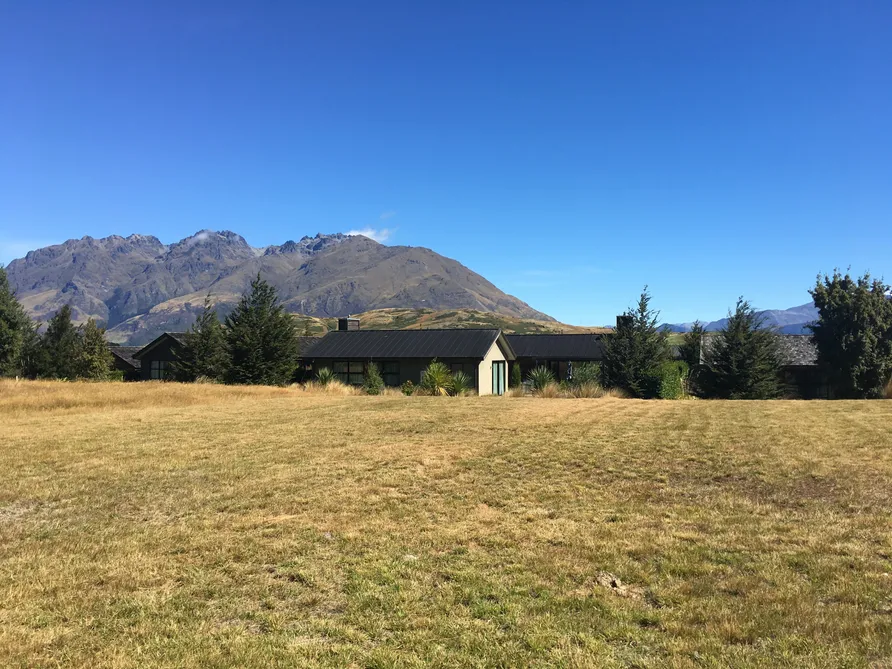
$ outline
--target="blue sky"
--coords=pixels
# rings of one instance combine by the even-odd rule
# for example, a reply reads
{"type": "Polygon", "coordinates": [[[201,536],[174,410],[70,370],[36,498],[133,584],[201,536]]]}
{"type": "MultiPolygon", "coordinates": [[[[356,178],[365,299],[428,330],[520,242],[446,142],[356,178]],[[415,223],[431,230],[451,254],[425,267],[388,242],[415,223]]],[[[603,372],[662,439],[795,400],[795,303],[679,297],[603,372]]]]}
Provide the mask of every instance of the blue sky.
{"type": "Polygon", "coordinates": [[[667,322],[719,318],[741,293],[762,309],[803,304],[817,272],[846,266],[892,277],[892,4],[883,1],[795,2],[404,2],[35,2],[0,2],[0,262],[66,238],[140,232],[171,242],[204,228],[235,230],[256,247],[320,232],[372,229],[389,244],[423,245],[462,262],[535,307],[569,323],[604,324],[632,303],[645,283],[667,322]]]}

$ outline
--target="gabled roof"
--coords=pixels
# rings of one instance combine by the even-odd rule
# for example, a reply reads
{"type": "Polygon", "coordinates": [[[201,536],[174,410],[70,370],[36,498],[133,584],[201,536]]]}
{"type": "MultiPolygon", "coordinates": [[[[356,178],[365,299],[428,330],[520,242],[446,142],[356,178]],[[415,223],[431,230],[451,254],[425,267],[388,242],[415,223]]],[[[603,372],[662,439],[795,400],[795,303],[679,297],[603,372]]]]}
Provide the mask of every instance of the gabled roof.
{"type": "Polygon", "coordinates": [[[297,336],[298,344],[298,350],[301,357],[307,357],[312,347],[322,339],[321,337],[311,336],[297,336]]]}
{"type": "MultiPolygon", "coordinates": [[[[781,366],[817,366],[817,348],[812,339],[812,335],[799,335],[777,334],[778,349],[781,366]]],[[[713,332],[701,335],[700,360],[704,362],[706,353],[712,346],[719,333],[713,332]]]]}
{"type": "Polygon", "coordinates": [[[779,342],[778,346],[782,364],[788,366],[813,366],[817,365],[818,354],[817,348],[812,339],[812,335],[778,335],[779,342]]]}
{"type": "Polygon", "coordinates": [[[136,346],[126,346],[110,345],[109,349],[114,357],[136,370],[141,369],[141,362],[133,357],[138,352],[142,349],[142,347],[136,346]]]}
{"type": "Polygon", "coordinates": [[[149,352],[161,344],[167,342],[171,342],[177,344],[184,345],[186,332],[165,332],[141,349],[132,356],[139,361],[149,352]]]}
{"type": "Polygon", "coordinates": [[[518,358],[553,359],[568,361],[582,361],[601,360],[603,356],[604,345],[600,335],[588,334],[511,334],[506,337],[518,358]]]}
{"type": "Polygon", "coordinates": [[[507,360],[515,359],[512,347],[499,329],[434,329],[429,330],[381,330],[331,331],[317,343],[311,349],[311,358],[363,359],[436,358],[483,358],[497,340],[507,360]]]}

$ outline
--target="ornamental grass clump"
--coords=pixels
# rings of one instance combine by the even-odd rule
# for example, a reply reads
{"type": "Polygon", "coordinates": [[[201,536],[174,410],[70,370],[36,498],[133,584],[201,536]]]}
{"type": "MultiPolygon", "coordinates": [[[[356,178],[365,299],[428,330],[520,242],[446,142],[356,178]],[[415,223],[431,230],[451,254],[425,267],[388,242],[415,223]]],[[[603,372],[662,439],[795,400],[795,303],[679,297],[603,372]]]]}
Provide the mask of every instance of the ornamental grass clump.
{"type": "Polygon", "coordinates": [[[446,396],[452,393],[453,386],[453,377],[449,368],[443,363],[434,359],[423,373],[420,387],[432,395],[437,396],[446,396]]]}

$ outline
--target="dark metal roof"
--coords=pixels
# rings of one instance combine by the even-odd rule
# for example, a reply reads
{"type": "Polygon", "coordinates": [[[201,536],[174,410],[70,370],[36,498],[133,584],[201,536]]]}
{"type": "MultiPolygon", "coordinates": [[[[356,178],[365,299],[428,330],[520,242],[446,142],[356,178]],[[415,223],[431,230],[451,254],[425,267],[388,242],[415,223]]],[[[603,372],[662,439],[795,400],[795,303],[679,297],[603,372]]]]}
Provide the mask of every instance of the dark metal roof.
{"type": "Polygon", "coordinates": [[[298,336],[298,350],[301,357],[306,357],[309,355],[310,351],[315,344],[321,341],[321,337],[311,336],[298,336]]]}
{"type": "Polygon", "coordinates": [[[311,352],[313,358],[368,359],[429,358],[483,358],[496,340],[501,339],[503,351],[508,359],[515,359],[510,347],[499,329],[435,329],[431,330],[381,330],[331,331],[314,345],[311,352]]]}
{"type": "Polygon", "coordinates": [[[143,348],[142,347],[136,346],[126,346],[110,345],[109,350],[111,351],[112,355],[127,365],[131,366],[135,370],[141,369],[141,362],[132,356],[143,348]]]}
{"type": "MultiPolygon", "coordinates": [[[[817,366],[817,348],[812,339],[812,335],[798,335],[776,334],[781,365],[786,367],[799,366],[817,366]]],[[[706,333],[701,338],[701,362],[705,362],[705,356],[712,346],[719,333],[706,333]]]]}
{"type": "Polygon", "coordinates": [[[166,340],[171,339],[176,343],[182,345],[185,341],[186,332],[165,332],[134,354],[134,358],[138,359],[142,359],[147,353],[166,340]]]}
{"type": "Polygon", "coordinates": [[[518,358],[551,359],[570,361],[597,361],[603,358],[604,345],[600,335],[586,334],[514,334],[505,336],[518,358]]]}

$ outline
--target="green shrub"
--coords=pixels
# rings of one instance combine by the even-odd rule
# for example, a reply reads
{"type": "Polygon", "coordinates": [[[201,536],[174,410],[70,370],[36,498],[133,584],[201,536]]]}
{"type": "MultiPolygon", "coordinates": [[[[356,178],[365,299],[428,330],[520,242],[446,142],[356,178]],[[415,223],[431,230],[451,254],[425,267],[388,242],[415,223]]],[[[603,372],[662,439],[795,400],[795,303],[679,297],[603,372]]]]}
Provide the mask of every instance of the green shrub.
{"type": "Polygon", "coordinates": [[[458,371],[452,374],[452,394],[457,396],[467,392],[473,389],[473,379],[466,373],[462,371],[458,371]]]}
{"type": "Polygon", "coordinates": [[[686,394],[685,389],[685,384],[688,374],[688,365],[682,361],[671,361],[663,363],[660,369],[660,376],[659,397],[662,399],[680,399],[686,394]]]}
{"type": "Polygon", "coordinates": [[[453,379],[450,369],[443,363],[434,359],[425,370],[422,376],[421,387],[425,390],[433,395],[441,396],[450,394],[453,386],[453,379]]]}
{"type": "Polygon", "coordinates": [[[371,362],[367,366],[364,375],[363,390],[369,395],[379,395],[383,390],[385,385],[383,379],[380,374],[378,367],[375,363],[371,362]]]}
{"type": "Polygon", "coordinates": [[[404,395],[409,396],[413,395],[415,391],[416,387],[411,380],[406,380],[401,386],[401,390],[404,395]]]}
{"type": "Polygon", "coordinates": [[[335,375],[333,371],[326,367],[324,367],[318,370],[316,377],[317,382],[322,386],[326,386],[335,379],[335,375]]]}
{"type": "Polygon", "coordinates": [[[530,371],[527,377],[527,380],[530,384],[533,390],[540,390],[551,384],[555,384],[555,379],[551,370],[543,366],[539,366],[530,371]]]}
{"type": "Polygon", "coordinates": [[[519,363],[515,363],[512,367],[510,383],[510,387],[515,388],[522,386],[522,374],[519,363]]]}
{"type": "Polygon", "coordinates": [[[571,386],[579,386],[593,384],[600,385],[601,377],[601,369],[599,363],[589,362],[582,362],[584,363],[574,364],[572,368],[572,375],[571,386]]]}

